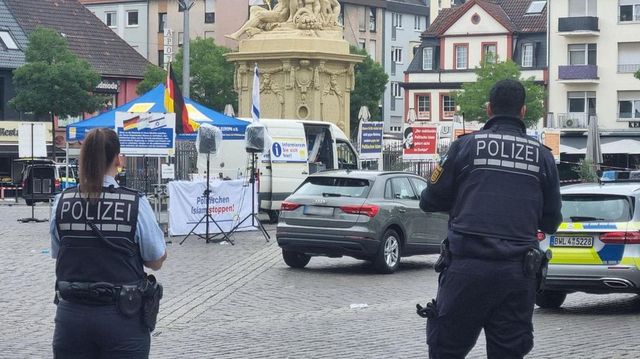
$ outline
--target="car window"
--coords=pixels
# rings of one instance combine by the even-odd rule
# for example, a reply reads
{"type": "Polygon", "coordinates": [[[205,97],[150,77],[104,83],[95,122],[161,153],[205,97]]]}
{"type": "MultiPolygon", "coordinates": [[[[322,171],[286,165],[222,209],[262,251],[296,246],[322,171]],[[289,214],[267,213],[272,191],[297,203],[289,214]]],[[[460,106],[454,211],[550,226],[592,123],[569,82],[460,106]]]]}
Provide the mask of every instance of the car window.
{"type": "Polygon", "coordinates": [[[302,195],[332,197],[348,197],[365,198],[368,194],[370,186],[369,180],[352,178],[330,177],[310,177],[306,179],[300,187],[296,190],[295,194],[302,195]]]}
{"type": "Polygon", "coordinates": [[[393,198],[397,199],[406,200],[416,200],[418,199],[413,190],[409,181],[407,177],[397,177],[390,180],[392,187],[392,192],[393,198]]]}
{"type": "Polygon", "coordinates": [[[387,180],[385,184],[385,193],[384,195],[385,199],[393,199],[393,193],[392,189],[391,180],[387,180]]]}
{"type": "Polygon", "coordinates": [[[625,196],[611,195],[588,194],[586,195],[562,195],[562,207],[563,221],[568,222],[592,222],[596,221],[611,222],[622,222],[631,221],[633,214],[633,206],[630,198],[625,196]]]}
{"type": "Polygon", "coordinates": [[[357,156],[349,145],[345,142],[337,140],[336,143],[338,163],[338,169],[358,169],[358,163],[357,156]]]}
{"type": "Polygon", "coordinates": [[[425,188],[427,187],[427,182],[423,180],[416,178],[410,177],[409,179],[414,186],[418,196],[420,196],[425,188]]]}

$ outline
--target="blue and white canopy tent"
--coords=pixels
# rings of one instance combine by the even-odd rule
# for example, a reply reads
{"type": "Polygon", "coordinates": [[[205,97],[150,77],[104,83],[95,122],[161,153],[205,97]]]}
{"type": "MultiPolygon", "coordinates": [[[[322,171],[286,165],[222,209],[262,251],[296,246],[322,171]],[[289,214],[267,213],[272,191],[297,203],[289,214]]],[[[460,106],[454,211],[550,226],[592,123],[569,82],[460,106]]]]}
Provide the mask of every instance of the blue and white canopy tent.
{"type": "MultiPolygon", "coordinates": [[[[67,142],[82,141],[89,130],[96,128],[115,128],[115,112],[157,112],[162,113],[166,112],[164,105],[164,96],[165,88],[164,84],[160,84],[155,88],[134,100],[112,110],[74,124],[67,126],[66,133],[67,142]]],[[[199,123],[208,123],[217,127],[223,132],[223,139],[238,140],[243,140],[246,126],[250,123],[223,114],[208,108],[186,97],[185,102],[187,106],[190,118],[199,123]]],[[[195,134],[188,134],[184,135],[178,135],[178,139],[191,139],[195,140],[195,134]]]]}

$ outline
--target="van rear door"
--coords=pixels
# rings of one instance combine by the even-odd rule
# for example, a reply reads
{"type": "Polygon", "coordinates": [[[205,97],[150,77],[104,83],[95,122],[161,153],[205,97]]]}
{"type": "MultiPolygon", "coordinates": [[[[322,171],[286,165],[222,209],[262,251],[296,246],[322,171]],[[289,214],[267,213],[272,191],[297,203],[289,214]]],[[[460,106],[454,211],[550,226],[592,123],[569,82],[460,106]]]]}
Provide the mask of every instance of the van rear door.
{"type": "Polygon", "coordinates": [[[282,121],[264,121],[271,139],[271,146],[269,154],[262,157],[260,172],[260,189],[261,197],[260,208],[268,210],[279,210],[282,201],[292,193],[306,178],[309,173],[309,166],[307,160],[308,153],[304,127],[301,123],[294,121],[282,121]]]}

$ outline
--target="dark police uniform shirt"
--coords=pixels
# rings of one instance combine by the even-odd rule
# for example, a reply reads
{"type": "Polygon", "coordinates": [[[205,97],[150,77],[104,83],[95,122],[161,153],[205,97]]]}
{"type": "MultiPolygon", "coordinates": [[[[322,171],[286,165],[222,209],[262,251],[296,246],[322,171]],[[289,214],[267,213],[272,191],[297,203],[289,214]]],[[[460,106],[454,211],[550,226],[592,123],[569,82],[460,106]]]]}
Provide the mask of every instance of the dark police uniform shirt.
{"type": "Polygon", "coordinates": [[[546,233],[554,233],[562,220],[558,173],[554,159],[549,149],[526,135],[526,128],[521,120],[515,117],[495,116],[486,123],[482,130],[462,137],[452,143],[451,148],[431,176],[429,186],[422,193],[420,207],[427,212],[449,211],[449,240],[452,253],[459,256],[493,259],[509,259],[518,260],[531,246],[537,246],[536,231],[540,230],[546,233]]]}

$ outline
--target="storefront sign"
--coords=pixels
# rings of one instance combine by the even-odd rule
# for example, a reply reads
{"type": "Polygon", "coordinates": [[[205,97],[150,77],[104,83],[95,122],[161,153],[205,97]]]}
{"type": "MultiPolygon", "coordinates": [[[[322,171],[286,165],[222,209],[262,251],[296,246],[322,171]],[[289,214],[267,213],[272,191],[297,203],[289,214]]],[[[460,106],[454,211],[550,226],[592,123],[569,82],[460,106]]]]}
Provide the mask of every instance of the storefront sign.
{"type": "MultiPolygon", "coordinates": [[[[0,121],[0,142],[5,143],[16,144],[18,143],[19,129],[20,125],[28,122],[18,121],[0,121]]],[[[50,143],[52,135],[51,130],[52,127],[51,122],[35,122],[44,125],[46,132],[46,141],[50,143]]]]}
{"type": "Polygon", "coordinates": [[[438,127],[434,125],[405,125],[403,133],[403,160],[427,160],[436,159],[438,152],[437,153],[438,140],[438,127]]]}
{"type": "Polygon", "coordinates": [[[116,112],[115,123],[116,131],[120,140],[121,148],[121,152],[126,155],[151,156],[172,156],[175,152],[175,114],[171,113],[138,113],[116,112]]]}
{"type": "Polygon", "coordinates": [[[359,140],[360,154],[360,159],[379,159],[381,155],[383,147],[383,140],[384,122],[362,122],[361,124],[359,140]]]}
{"type": "Polygon", "coordinates": [[[166,68],[168,63],[170,63],[173,59],[173,35],[174,33],[172,29],[165,28],[164,33],[164,57],[163,61],[165,70],[166,68]]]}
{"type": "Polygon", "coordinates": [[[103,80],[96,86],[95,90],[96,92],[109,93],[118,93],[119,89],[120,81],[104,80],[103,80]]]}

